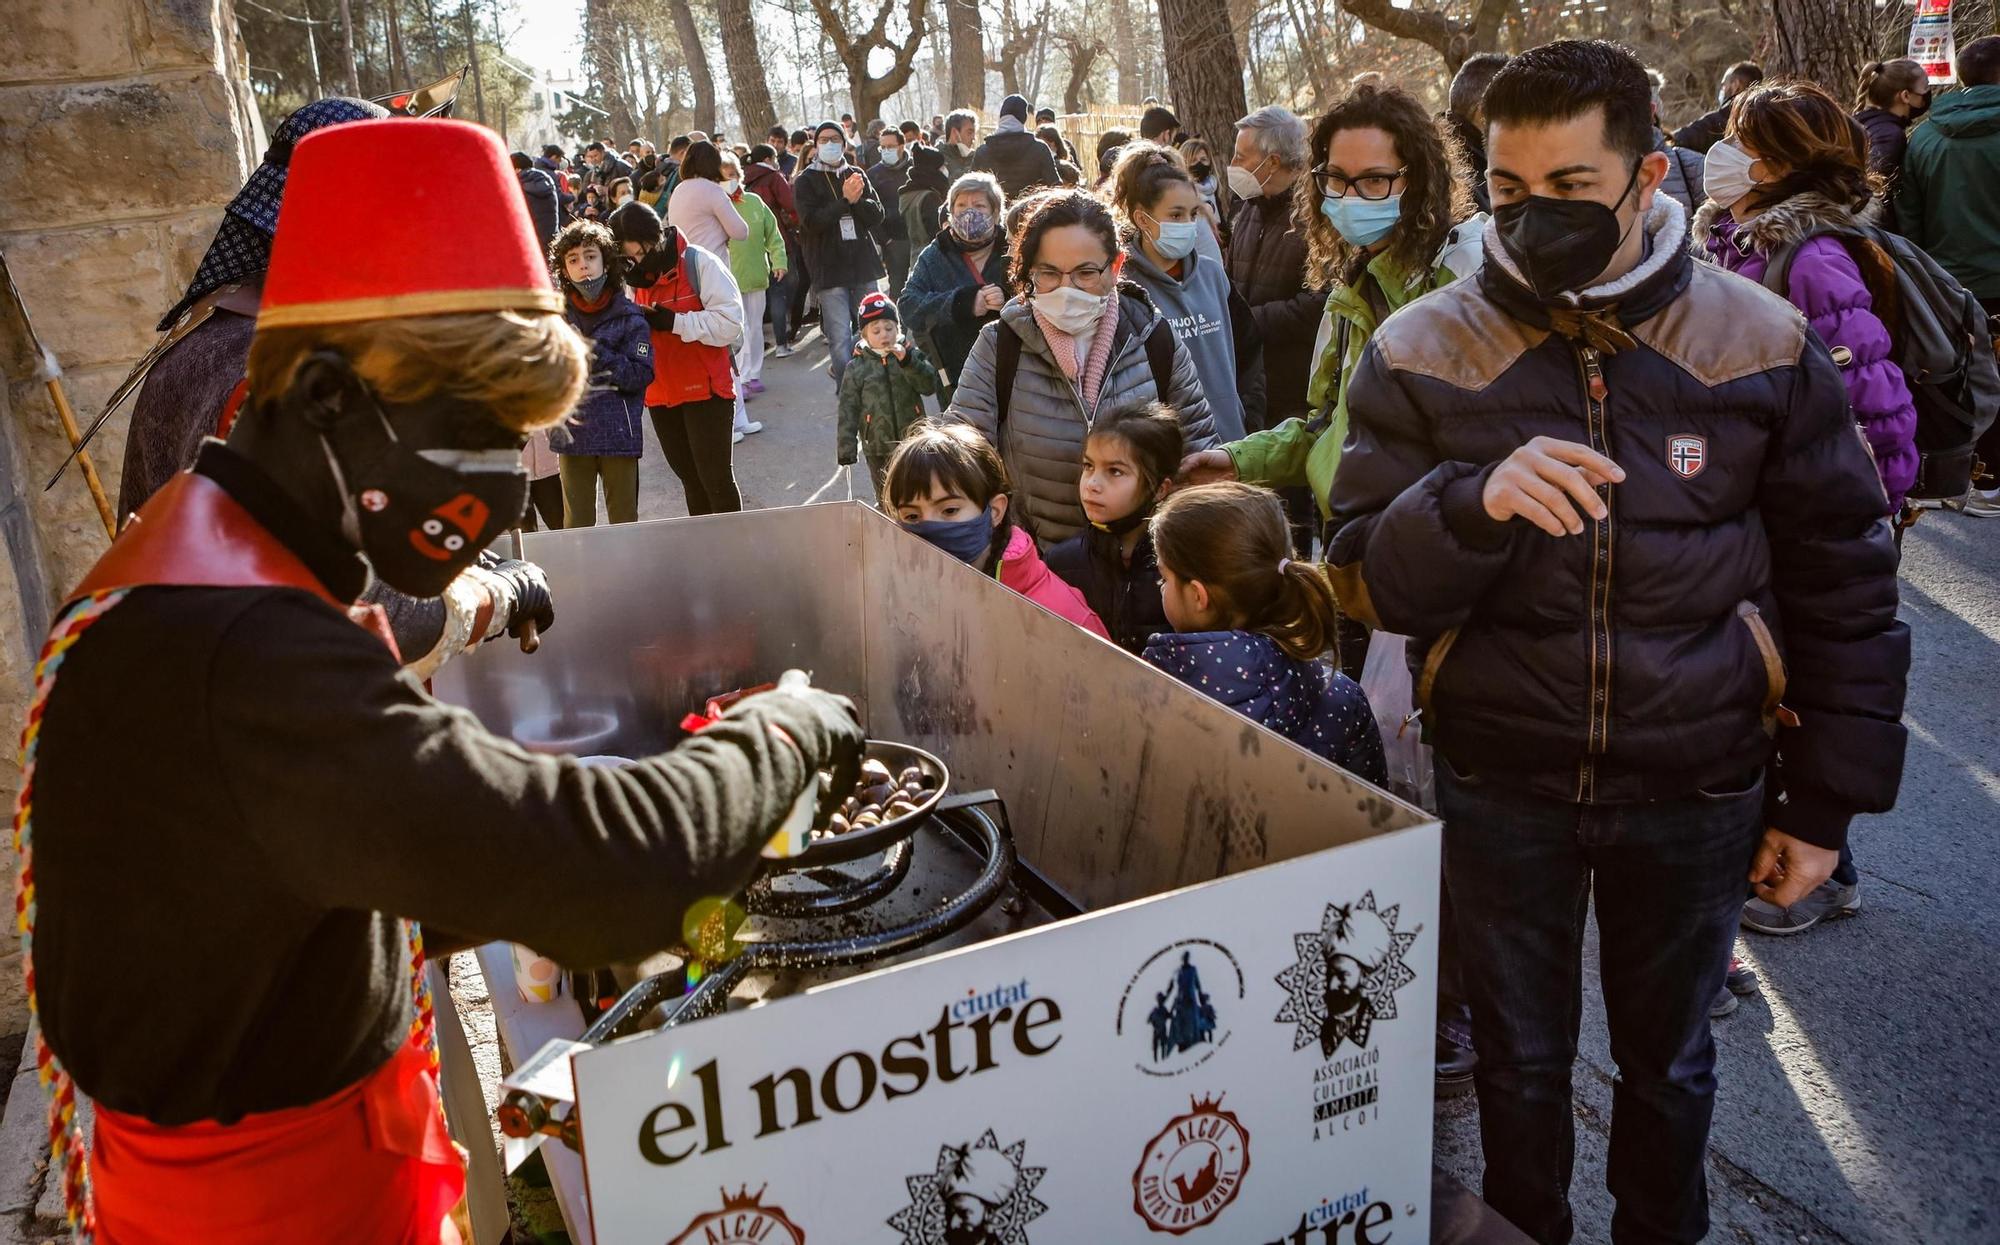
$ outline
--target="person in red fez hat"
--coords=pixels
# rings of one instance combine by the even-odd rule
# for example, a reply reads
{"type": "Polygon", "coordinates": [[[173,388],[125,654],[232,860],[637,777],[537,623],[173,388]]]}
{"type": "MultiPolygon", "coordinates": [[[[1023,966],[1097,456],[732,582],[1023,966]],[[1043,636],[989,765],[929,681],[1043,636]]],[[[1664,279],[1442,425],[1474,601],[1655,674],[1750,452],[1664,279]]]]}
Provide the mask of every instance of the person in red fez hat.
{"type": "Polygon", "coordinates": [[[305,136],[293,152],[247,367],[250,395],[229,434],[154,494],[59,610],[36,672],[16,815],[21,943],[57,1167],[78,1239],[106,1245],[338,1241],[352,1245],[456,1245],[449,1215],[465,1180],[439,1110],[421,953],[502,938],[582,968],[638,958],[678,940],[690,906],[740,890],[791,804],[823,768],[849,791],[863,742],[850,703],[810,688],[752,697],[675,750],[613,770],[528,752],[426,694],[354,601],[372,574],[412,596],[435,595],[523,510],[525,436],[566,416],[585,386],[587,347],[563,319],[504,152],[491,131],[452,120],[361,121],[305,136]],[[378,176],[382,166],[454,169],[420,189],[421,213],[407,213],[409,190],[378,176]],[[76,1125],[79,1093],[96,1103],[90,1142],[76,1125]]]}
{"type": "MultiPolygon", "coordinates": [[[[278,125],[262,161],[230,205],[184,296],[159,320],[162,337],[120,388],[120,395],[138,386],[125,446],[118,501],[119,516],[129,516],[174,475],[191,467],[205,439],[226,434],[247,392],[247,359],[293,150],[304,136],[331,126],[392,116],[387,110],[367,100],[333,97],[302,106],[278,125]]],[[[365,600],[383,608],[399,648],[414,674],[429,679],[453,656],[482,640],[519,632],[529,618],[545,627],[552,619],[552,602],[539,567],[488,553],[437,596],[415,599],[377,582],[369,587],[365,600]]]]}

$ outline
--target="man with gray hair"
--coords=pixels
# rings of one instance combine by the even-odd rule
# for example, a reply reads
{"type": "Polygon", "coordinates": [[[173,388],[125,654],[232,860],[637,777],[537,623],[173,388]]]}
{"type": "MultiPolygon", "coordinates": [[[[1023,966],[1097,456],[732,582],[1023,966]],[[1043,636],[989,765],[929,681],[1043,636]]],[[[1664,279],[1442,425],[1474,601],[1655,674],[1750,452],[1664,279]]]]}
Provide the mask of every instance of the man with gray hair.
{"type": "Polygon", "coordinates": [[[1304,173],[1307,159],[1306,127],[1299,117],[1281,106],[1267,106],[1237,121],[1236,144],[1227,170],[1228,186],[1238,200],[1231,214],[1231,241],[1226,265],[1231,281],[1248,305],[1264,349],[1267,403],[1265,427],[1305,414],[1314,340],[1328,291],[1309,287],[1306,277],[1306,238],[1294,225],[1291,211],[1294,185],[1304,173]]]}

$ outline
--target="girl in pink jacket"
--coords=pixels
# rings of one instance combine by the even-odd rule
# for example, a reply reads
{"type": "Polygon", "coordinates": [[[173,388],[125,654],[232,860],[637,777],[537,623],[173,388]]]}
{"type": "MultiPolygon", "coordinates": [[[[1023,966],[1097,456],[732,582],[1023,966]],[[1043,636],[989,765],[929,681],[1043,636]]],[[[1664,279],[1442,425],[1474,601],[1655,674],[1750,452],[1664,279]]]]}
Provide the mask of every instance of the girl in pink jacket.
{"type": "Polygon", "coordinates": [[[979,431],[965,424],[941,425],[925,422],[914,427],[893,453],[885,471],[881,504],[907,531],[985,573],[1044,608],[1101,637],[1109,637],[1103,624],[1079,592],[1048,569],[1029,533],[1012,522],[1010,482],[1000,456],[979,431]]]}

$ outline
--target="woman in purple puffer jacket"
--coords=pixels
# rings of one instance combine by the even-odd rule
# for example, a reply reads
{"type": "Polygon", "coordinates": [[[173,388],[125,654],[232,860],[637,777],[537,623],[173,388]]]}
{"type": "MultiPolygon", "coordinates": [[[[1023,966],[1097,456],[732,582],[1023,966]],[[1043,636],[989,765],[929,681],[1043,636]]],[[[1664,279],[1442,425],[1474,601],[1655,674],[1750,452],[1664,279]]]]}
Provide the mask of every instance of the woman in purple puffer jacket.
{"type": "Polygon", "coordinates": [[[1820,88],[1803,82],[1754,88],[1738,98],[1726,137],[1708,152],[1706,170],[1707,202],[1696,215],[1694,242],[1713,262],[1761,284],[1773,254],[1797,246],[1783,294],[1806,316],[1843,370],[1852,415],[1872,450],[1885,490],[1885,512],[1899,513],[1920,461],[1914,443],[1916,412],[1906,379],[1894,360],[1890,330],[1896,271],[1884,252],[1864,240],[1812,235],[1874,219],[1879,212],[1879,179],[1869,171],[1867,138],[1863,128],[1820,88]]]}

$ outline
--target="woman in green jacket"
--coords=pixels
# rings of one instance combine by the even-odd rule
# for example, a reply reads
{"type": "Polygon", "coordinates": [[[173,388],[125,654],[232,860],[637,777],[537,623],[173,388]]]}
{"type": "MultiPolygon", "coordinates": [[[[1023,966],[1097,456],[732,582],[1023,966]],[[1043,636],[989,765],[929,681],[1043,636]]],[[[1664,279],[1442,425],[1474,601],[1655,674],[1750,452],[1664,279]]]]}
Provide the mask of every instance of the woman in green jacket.
{"type": "MultiPolygon", "coordinates": [[[[1329,517],[1328,498],[1346,432],[1345,384],[1375,326],[1400,307],[1478,267],[1483,218],[1473,219],[1470,199],[1452,168],[1452,156],[1431,118],[1414,98],[1399,89],[1361,86],[1317,120],[1310,138],[1311,178],[1300,180],[1294,213],[1308,240],[1306,284],[1332,287],[1317,339],[1317,358],[1308,393],[1311,419],[1293,418],[1215,450],[1191,455],[1183,464],[1182,477],[1191,484],[1235,479],[1276,488],[1309,484],[1324,517],[1329,517]]],[[[1352,654],[1358,678],[1360,653],[1352,654]]]]}
{"type": "Polygon", "coordinates": [[[787,263],[786,245],[774,211],[755,193],[743,189],[741,164],[734,152],[724,151],[721,156],[723,188],[749,229],[745,238],[729,242],[729,264],[742,295],[745,333],[736,354],[737,394],[735,405],[734,440],[762,430],[762,423],[748,420],[744,401],[764,392],[760,374],[764,360],[764,323],[767,292],[772,283],[784,279],[787,263]]]}

